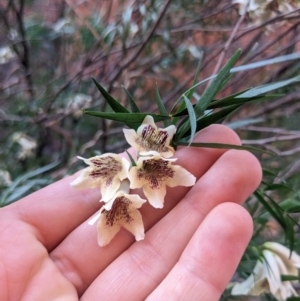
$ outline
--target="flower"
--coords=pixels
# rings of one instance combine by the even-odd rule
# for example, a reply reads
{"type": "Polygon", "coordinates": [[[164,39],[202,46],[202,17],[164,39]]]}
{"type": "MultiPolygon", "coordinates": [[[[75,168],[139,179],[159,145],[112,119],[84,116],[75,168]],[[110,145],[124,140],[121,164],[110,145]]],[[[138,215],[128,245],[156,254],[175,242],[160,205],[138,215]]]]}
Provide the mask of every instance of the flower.
{"type": "Polygon", "coordinates": [[[85,163],[89,165],[89,167],[83,170],[78,178],[73,181],[70,185],[77,188],[81,189],[88,188],[95,188],[100,187],[102,195],[102,200],[106,202],[110,200],[114,195],[120,186],[121,181],[127,177],[128,171],[130,164],[125,158],[121,158],[117,155],[112,153],[107,153],[100,156],[96,156],[88,159],[86,159],[79,157],[77,158],[84,160],[85,163]]]}
{"type": "Polygon", "coordinates": [[[233,4],[238,3],[239,5],[239,14],[241,15],[245,14],[247,8],[248,13],[249,12],[253,11],[259,8],[259,4],[254,0],[235,0],[232,2],[233,4]]]}
{"type": "Polygon", "coordinates": [[[300,256],[293,251],[290,258],[290,250],[279,243],[268,242],[263,245],[264,248],[263,253],[263,258],[257,262],[252,274],[243,282],[235,284],[231,292],[232,295],[250,295],[257,296],[266,293],[271,293],[278,301],[283,301],[292,296],[298,296],[292,285],[291,281],[281,281],[281,275],[285,275],[298,276],[298,268],[300,268],[300,256]]]}
{"type": "Polygon", "coordinates": [[[132,233],[135,237],[136,241],[144,239],[144,227],[141,214],[137,209],[141,207],[146,200],[142,199],[137,195],[128,194],[129,192],[129,180],[124,180],[121,185],[119,189],[111,200],[108,202],[101,208],[99,213],[89,221],[89,224],[92,225],[99,219],[97,226],[98,236],[98,243],[100,247],[107,245],[119,231],[123,227],[132,233]]]}
{"type": "Polygon", "coordinates": [[[168,158],[173,156],[175,152],[174,148],[170,144],[171,140],[176,132],[176,128],[173,124],[164,129],[158,129],[154,122],[153,116],[147,115],[143,121],[140,127],[136,131],[132,129],[123,129],[124,134],[126,139],[128,143],[138,151],[140,155],[146,155],[150,151],[155,151],[159,153],[162,157],[168,158]]]}
{"type": "Polygon", "coordinates": [[[234,0],[233,3],[239,3],[239,15],[243,15],[246,11],[249,12],[251,18],[255,20],[256,23],[262,23],[267,21],[278,16],[278,14],[284,14],[293,12],[297,7],[296,3],[292,0],[238,0],[234,0]]]}
{"type": "Polygon", "coordinates": [[[191,186],[195,184],[196,178],[190,173],[182,167],[171,164],[178,159],[166,159],[162,157],[156,152],[152,152],[147,152],[148,156],[140,157],[137,162],[137,165],[132,167],[129,172],[128,177],[130,181],[130,188],[134,189],[143,187],[143,191],[149,202],[154,208],[163,208],[164,198],[166,194],[166,186],[172,187],[179,186],[191,186]]]}
{"type": "Polygon", "coordinates": [[[37,141],[31,137],[21,132],[17,132],[13,134],[11,139],[14,143],[18,143],[20,145],[21,149],[18,154],[18,158],[22,160],[34,156],[34,152],[37,147],[37,141]]]}
{"type": "Polygon", "coordinates": [[[3,186],[8,186],[12,184],[10,173],[6,170],[4,170],[0,169],[0,187],[3,186]]]}
{"type": "Polygon", "coordinates": [[[67,99],[66,103],[66,107],[64,111],[65,114],[72,114],[74,118],[78,118],[77,119],[82,116],[83,112],[82,111],[83,108],[85,108],[90,105],[92,101],[92,97],[88,95],[80,93],[79,94],[75,94],[74,96],[67,99]]]}
{"type": "Polygon", "coordinates": [[[5,47],[1,47],[0,50],[0,64],[4,64],[8,62],[13,58],[15,57],[15,53],[12,51],[10,47],[6,46],[5,47]]]}

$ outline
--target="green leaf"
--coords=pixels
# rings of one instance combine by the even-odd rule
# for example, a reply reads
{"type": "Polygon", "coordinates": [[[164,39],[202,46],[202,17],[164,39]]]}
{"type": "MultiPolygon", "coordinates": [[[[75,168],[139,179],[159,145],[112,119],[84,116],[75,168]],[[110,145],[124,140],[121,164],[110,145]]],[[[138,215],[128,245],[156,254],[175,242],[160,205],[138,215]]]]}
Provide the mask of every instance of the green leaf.
{"type": "Polygon", "coordinates": [[[195,113],[192,105],[189,99],[184,95],[184,98],[185,102],[188,112],[189,116],[190,128],[191,133],[190,136],[190,141],[188,145],[189,146],[190,146],[194,138],[196,131],[197,123],[195,113]]]}
{"type": "Polygon", "coordinates": [[[300,205],[296,205],[298,206],[294,206],[286,210],[288,213],[299,213],[300,211],[300,205]]]}
{"type": "Polygon", "coordinates": [[[203,50],[201,53],[201,57],[199,59],[195,74],[193,81],[192,87],[193,88],[189,89],[188,93],[184,94],[189,100],[191,99],[194,93],[195,85],[197,82],[197,81],[201,67],[201,65],[203,57],[203,50]]]}
{"type": "Polygon", "coordinates": [[[282,214],[279,213],[278,210],[276,210],[269,204],[268,203],[264,198],[262,194],[257,190],[254,193],[255,196],[258,200],[271,215],[281,226],[284,230],[286,227],[285,220],[282,214]]]}
{"type": "MultiPolygon", "coordinates": [[[[219,123],[231,113],[241,106],[242,105],[233,105],[214,113],[209,114],[197,120],[197,132],[206,127],[210,125],[215,123],[219,123]]],[[[184,137],[188,135],[188,133],[183,136],[184,137]]]]}
{"type": "Polygon", "coordinates": [[[137,165],[130,153],[126,150],[125,151],[127,154],[131,162],[132,166],[137,166],[137,165]]]}
{"type": "MultiPolygon", "coordinates": [[[[238,50],[230,59],[227,63],[220,71],[212,82],[205,90],[199,101],[197,103],[194,108],[195,115],[197,119],[202,115],[208,106],[209,104],[222,87],[222,85],[224,81],[228,76],[231,68],[232,68],[239,58],[242,50],[238,50]]],[[[178,139],[179,139],[185,136],[190,130],[190,124],[187,120],[182,126],[179,133],[178,134],[178,139]]]]}
{"type": "Polygon", "coordinates": [[[230,127],[232,129],[238,129],[242,127],[247,126],[265,121],[265,119],[263,118],[250,118],[248,119],[244,119],[232,122],[226,123],[226,126],[230,127]]]}
{"type": "Polygon", "coordinates": [[[286,62],[290,60],[293,60],[300,59],[300,52],[296,52],[296,53],[286,55],[273,58],[272,59],[264,60],[252,63],[246,65],[242,65],[237,67],[232,68],[231,71],[232,73],[249,70],[266,66],[271,65],[277,63],[286,62]]]}
{"type": "Polygon", "coordinates": [[[122,85],[123,86],[121,86],[125,93],[129,102],[131,109],[132,112],[135,113],[139,113],[141,112],[129,91],[122,85]]]}
{"type": "Polygon", "coordinates": [[[288,275],[281,275],[281,280],[284,281],[300,281],[300,276],[288,275]]]}
{"type": "Polygon", "coordinates": [[[9,196],[15,192],[18,186],[21,186],[23,183],[31,178],[35,177],[57,167],[60,163],[60,161],[56,161],[47,165],[34,170],[28,172],[16,178],[13,182],[8,188],[3,191],[0,202],[0,207],[4,205],[9,196]]]}
{"type": "MultiPolygon", "coordinates": [[[[156,83],[155,96],[156,94],[156,100],[159,110],[160,114],[164,116],[168,116],[168,113],[162,100],[159,93],[158,88],[156,83]]],[[[164,126],[166,127],[170,125],[171,123],[172,122],[168,119],[169,120],[163,120],[164,126]]]]}
{"type": "Polygon", "coordinates": [[[131,113],[123,106],[107,92],[96,80],[96,79],[92,77],[92,79],[100,92],[103,96],[114,112],[121,113],[131,113]]]}
{"type": "Polygon", "coordinates": [[[211,103],[210,104],[207,109],[212,109],[225,107],[230,105],[241,104],[248,103],[246,102],[259,101],[273,99],[279,98],[279,97],[283,96],[282,94],[270,95],[261,95],[252,97],[244,98],[238,98],[238,96],[244,94],[242,93],[233,98],[230,98],[230,97],[218,100],[211,103]]]}
{"type": "Polygon", "coordinates": [[[237,96],[236,98],[244,98],[255,97],[259,95],[264,94],[273,90],[281,88],[286,86],[300,81],[300,75],[290,79],[282,81],[276,83],[272,83],[257,87],[253,88],[242,94],[237,96]]]}
{"type": "Polygon", "coordinates": [[[147,113],[129,113],[131,114],[125,113],[113,113],[109,112],[93,111],[87,111],[83,109],[83,113],[86,114],[102,118],[130,124],[136,124],[140,125],[143,121],[146,116],[148,115],[152,116],[155,122],[157,122],[165,120],[171,117],[167,116],[164,116],[155,114],[147,113]]]}
{"type": "Polygon", "coordinates": [[[285,220],[286,227],[285,232],[286,237],[289,243],[289,248],[291,253],[292,252],[294,248],[294,244],[295,242],[294,240],[295,236],[294,225],[293,220],[289,217],[291,216],[287,216],[285,220]]]}
{"type": "Polygon", "coordinates": [[[226,79],[230,72],[230,70],[235,64],[239,58],[241,54],[241,50],[240,49],[235,52],[235,53],[230,59],[227,63],[219,72],[216,77],[212,82],[206,89],[198,102],[195,107],[195,114],[198,119],[201,116],[217,93],[218,93],[222,84],[226,79]]]}
{"type": "MultiPolygon", "coordinates": [[[[179,145],[180,145],[196,147],[208,148],[225,149],[248,150],[246,151],[255,151],[267,153],[269,153],[271,152],[267,151],[260,149],[248,146],[237,145],[231,144],[213,143],[197,143],[199,142],[192,143],[194,142],[190,143],[184,141],[180,141],[176,143],[179,145]]],[[[272,154],[274,154],[274,153],[270,153],[272,154]]]]}
{"type": "Polygon", "coordinates": [[[267,187],[264,188],[264,191],[271,191],[285,189],[290,191],[294,191],[293,189],[288,186],[284,184],[268,184],[267,187]]]}

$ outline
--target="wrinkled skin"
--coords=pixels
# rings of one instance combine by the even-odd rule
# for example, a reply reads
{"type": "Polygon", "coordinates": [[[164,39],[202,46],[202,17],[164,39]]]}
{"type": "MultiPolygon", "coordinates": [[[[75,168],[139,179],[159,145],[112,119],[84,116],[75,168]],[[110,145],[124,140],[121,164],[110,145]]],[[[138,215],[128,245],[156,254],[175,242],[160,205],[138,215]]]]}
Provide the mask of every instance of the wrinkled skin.
{"type": "MultiPolygon", "coordinates": [[[[178,159],[177,164],[181,165],[197,177],[197,181],[194,187],[179,187],[168,189],[164,208],[157,210],[145,203],[141,209],[147,233],[144,241],[135,242],[131,234],[122,229],[107,247],[100,248],[97,244],[96,227],[88,225],[87,221],[101,206],[97,189],[79,191],[71,188],[69,184],[76,176],[68,177],[0,210],[0,284],[1,300],[10,301],[32,301],[115,300],[146,301],[169,300],[196,300],[217,301],[230,280],[252,235],[252,219],[241,205],[261,182],[261,167],[253,155],[245,151],[196,148],[191,147],[178,149],[175,155],[178,159]]],[[[200,132],[195,138],[197,142],[212,142],[240,144],[240,140],[234,132],[222,125],[213,125],[200,132]]]]}

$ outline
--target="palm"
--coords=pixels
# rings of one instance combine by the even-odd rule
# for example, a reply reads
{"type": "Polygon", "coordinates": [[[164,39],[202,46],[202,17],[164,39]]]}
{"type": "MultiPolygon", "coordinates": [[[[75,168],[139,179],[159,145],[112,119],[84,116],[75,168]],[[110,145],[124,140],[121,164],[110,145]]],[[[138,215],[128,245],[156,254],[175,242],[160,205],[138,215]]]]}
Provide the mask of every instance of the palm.
{"type": "MultiPolygon", "coordinates": [[[[178,162],[200,179],[192,189],[182,187],[173,189],[168,192],[164,209],[157,211],[146,205],[141,210],[145,222],[146,236],[144,241],[133,243],[133,238],[127,231],[121,231],[106,248],[98,248],[96,240],[96,229],[87,224],[86,220],[100,208],[98,191],[88,191],[78,192],[68,187],[71,179],[67,178],[40,191],[12,205],[0,210],[0,266],[0,291],[5,301],[18,300],[42,301],[64,300],[78,300],[78,295],[83,300],[164,300],[166,295],[171,300],[217,300],[226,286],[251,235],[251,220],[243,208],[233,203],[242,203],[256,187],[260,181],[261,174],[256,159],[246,152],[188,148],[177,151],[178,162]],[[232,242],[236,246],[232,252],[232,242]]],[[[237,136],[231,131],[222,126],[211,126],[203,131],[197,136],[197,140],[203,142],[239,143],[237,136]]]]}

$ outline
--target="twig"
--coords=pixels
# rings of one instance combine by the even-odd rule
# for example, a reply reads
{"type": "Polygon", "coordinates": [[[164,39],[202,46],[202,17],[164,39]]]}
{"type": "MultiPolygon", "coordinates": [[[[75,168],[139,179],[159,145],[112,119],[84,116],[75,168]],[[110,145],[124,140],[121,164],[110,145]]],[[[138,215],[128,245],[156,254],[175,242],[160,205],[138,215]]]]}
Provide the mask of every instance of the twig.
{"type": "MultiPolygon", "coordinates": [[[[236,34],[240,26],[244,19],[246,14],[246,9],[245,12],[241,15],[232,31],[227,41],[224,46],[217,63],[212,74],[212,75],[217,74],[224,59],[226,53],[236,34]]],[[[249,4],[249,0],[248,3],[246,7],[247,8],[249,4]]],[[[209,81],[208,85],[210,85],[210,82],[212,81],[209,81]]]]}
{"type": "Polygon", "coordinates": [[[162,8],[156,21],[153,25],[148,34],[141,45],[140,46],[126,62],[122,65],[120,67],[110,80],[111,85],[109,91],[110,91],[114,81],[117,80],[125,68],[127,68],[132,62],[136,60],[146,46],[149,41],[153,35],[156,29],[160,23],[163,17],[167,10],[167,9],[171,2],[171,0],[166,0],[162,8]]]}

